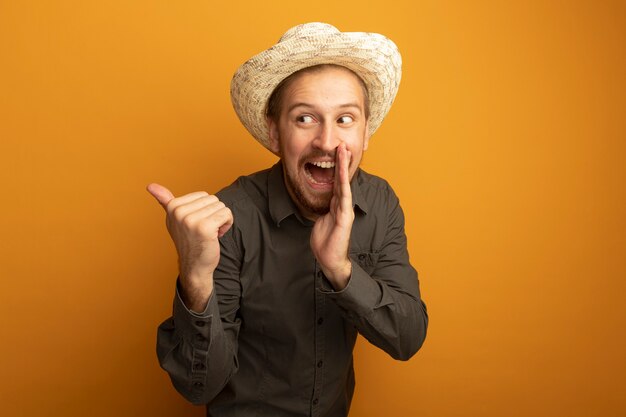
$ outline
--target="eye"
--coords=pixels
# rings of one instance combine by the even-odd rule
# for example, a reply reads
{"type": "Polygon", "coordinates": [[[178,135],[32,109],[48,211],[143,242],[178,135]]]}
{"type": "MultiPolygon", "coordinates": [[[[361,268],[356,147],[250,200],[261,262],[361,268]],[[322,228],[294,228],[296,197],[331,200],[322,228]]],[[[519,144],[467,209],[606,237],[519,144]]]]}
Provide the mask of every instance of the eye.
{"type": "Polygon", "coordinates": [[[297,122],[302,123],[312,123],[314,120],[312,116],[308,115],[301,115],[296,118],[297,122]]]}
{"type": "Polygon", "coordinates": [[[341,124],[345,124],[353,122],[355,120],[350,116],[342,116],[336,121],[341,124]]]}

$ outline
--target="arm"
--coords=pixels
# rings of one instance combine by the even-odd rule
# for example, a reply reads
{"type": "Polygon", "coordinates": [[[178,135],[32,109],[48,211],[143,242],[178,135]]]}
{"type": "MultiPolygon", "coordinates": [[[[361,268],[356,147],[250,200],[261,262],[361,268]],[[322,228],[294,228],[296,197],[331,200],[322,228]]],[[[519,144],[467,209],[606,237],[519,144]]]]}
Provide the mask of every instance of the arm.
{"type": "Polygon", "coordinates": [[[180,274],[174,304],[173,315],[158,328],[157,353],[161,365],[169,374],[176,389],[193,404],[207,403],[217,395],[237,369],[236,353],[237,347],[236,343],[240,322],[234,318],[239,306],[239,256],[232,239],[233,215],[219,199],[204,192],[197,192],[175,198],[169,190],[157,184],[150,184],[147,189],[165,209],[167,227],[178,252],[180,274]],[[219,278],[214,282],[214,272],[219,278]]]}
{"type": "Polygon", "coordinates": [[[378,259],[351,259],[352,273],[347,286],[342,291],[332,292],[329,287],[320,290],[340,306],[345,318],[354,325],[361,334],[369,341],[382,349],[395,359],[406,360],[415,354],[422,345],[426,336],[428,317],[425,304],[421,301],[417,273],[414,268],[410,265],[404,229],[404,217],[397,198],[390,189],[388,200],[387,231],[379,253],[370,255],[378,259]],[[368,266],[375,263],[375,269],[368,266]],[[359,266],[360,261],[365,267],[359,266]]]}
{"type": "Polygon", "coordinates": [[[240,294],[239,279],[239,257],[232,240],[232,233],[228,232],[220,241],[221,251],[220,262],[215,272],[215,290],[208,301],[206,308],[202,313],[195,313],[186,307],[181,297],[178,284],[174,300],[173,315],[160,325],[157,334],[157,354],[161,367],[168,372],[174,386],[187,400],[197,405],[209,403],[223,388],[238,369],[237,354],[237,340],[241,322],[236,316],[239,305],[240,294]]]}
{"type": "Polygon", "coordinates": [[[325,293],[338,304],[347,320],[354,324],[358,331],[371,342],[397,359],[408,360],[421,346],[425,338],[428,320],[426,309],[420,298],[417,274],[409,262],[404,225],[404,217],[397,198],[389,187],[387,195],[381,196],[387,203],[386,209],[382,210],[380,222],[384,220],[386,227],[376,266],[371,276],[349,256],[350,237],[355,217],[349,181],[348,167],[351,156],[343,144],[339,144],[336,157],[335,186],[328,214],[317,219],[311,235],[311,248],[329,284],[320,290],[325,293]]]}

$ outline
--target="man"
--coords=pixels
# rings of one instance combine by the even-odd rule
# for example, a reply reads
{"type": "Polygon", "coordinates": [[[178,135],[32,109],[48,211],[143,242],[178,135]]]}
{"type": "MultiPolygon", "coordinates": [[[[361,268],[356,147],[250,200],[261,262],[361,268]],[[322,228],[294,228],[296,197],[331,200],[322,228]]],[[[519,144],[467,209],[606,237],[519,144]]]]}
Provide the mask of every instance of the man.
{"type": "Polygon", "coordinates": [[[153,183],[147,189],[165,209],[168,229],[178,251],[180,271],[172,316],[158,328],[157,357],[178,391],[194,404],[207,404],[208,416],[347,416],[354,387],[352,352],[357,332],[395,358],[407,361],[420,347],[425,339],[428,317],[420,296],[417,275],[409,263],[403,217],[397,198],[386,182],[361,170],[358,166],[371,136],[388,111],[399,85],[401,60],[395,44],[381,35],[365,33],[342,33],[328,24],[314,23],[292,27],[275,46],[242,64],[231,83],[231,100],[242,123],[259,142],[281,158],[271,169],[241,178],[215,196],[200,191],[175,198],[168,189],[153,183]]]}

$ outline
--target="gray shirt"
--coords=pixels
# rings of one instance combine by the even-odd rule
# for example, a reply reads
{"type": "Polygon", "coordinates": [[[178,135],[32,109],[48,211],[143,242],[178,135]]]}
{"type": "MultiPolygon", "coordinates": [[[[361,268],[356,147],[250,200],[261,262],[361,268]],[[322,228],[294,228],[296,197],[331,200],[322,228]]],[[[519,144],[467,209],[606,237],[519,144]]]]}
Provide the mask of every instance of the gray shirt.
{"type": "Polygon", "coordinates": [[[161,366],[168,372],[176,389],[193,404],[207,404],[207,415],[224,417],[237,416],[347,416],[354,389],[353,348],[358,333],[396,359],[407,360],[421,347],[426,335],[428,316],[420,295],[417,273],[409,263],[404,226],[404,217],[397,197],[385,181],[358,169],[351,183],[355,213],[350,246],[352,273],[348,285],[335,293],[309,248],[309,237],[314,223],[300,216],[285,187],[281,162],[269,169],[240,179],[216,195],[232,210],[235,221],[228,233],[220,239],[221,250],[220,263],[214,274],[214,291],[204,312],[198,315],[186,308],[177,291],[174,300],[173,315],[161,324],[158,330],[157,351],[161,366]]]}

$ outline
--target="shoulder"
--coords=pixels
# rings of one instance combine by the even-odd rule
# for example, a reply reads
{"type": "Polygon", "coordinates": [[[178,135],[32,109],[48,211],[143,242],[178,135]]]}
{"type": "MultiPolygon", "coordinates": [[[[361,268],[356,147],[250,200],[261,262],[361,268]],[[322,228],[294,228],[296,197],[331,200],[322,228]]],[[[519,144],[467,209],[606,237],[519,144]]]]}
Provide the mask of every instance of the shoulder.
{"type": "Polygon", "coordinates": [[[270,169],[266,169],[258,172],[240,177],[230,185],[217,192],[216,195],[227,207],[234,211],[248,210],[254,207],[262,208],[267,206],[267,189],[268,177],[270,169]]]}
{"type": "Polygon", "coordinates": [[[378,176],[369,173],[359,168],[357,180],[359,191],[366,202],[370,206],[379,206],[382,204],[387,205],[390,203],[395,206],[399,200],[388,181],[378,176]]]}
{"type": "Polygon", "coordinates": [[[232,212],[234,220],[234,224],[220,240],[223,250],[230,250],[234,253],[241,255],[244,244],[244,236],[249,235],[255,235],[259,229],[259,226],[268,215],[268,178],[271,168],[248,175],[241,176],[230,185],[217,192],[216,195],[232,212]]]}
{"type": "Polygon", "coordinates": [[[360,187],[372,188],[380,190],[392,189],[388,181],[378,176],[367,172],[359,167],[357,180],[360,187]]]}

